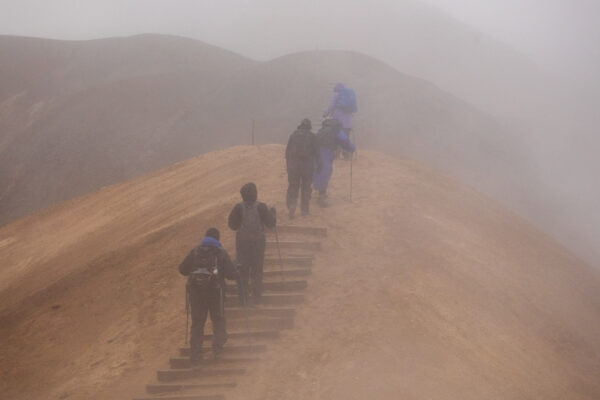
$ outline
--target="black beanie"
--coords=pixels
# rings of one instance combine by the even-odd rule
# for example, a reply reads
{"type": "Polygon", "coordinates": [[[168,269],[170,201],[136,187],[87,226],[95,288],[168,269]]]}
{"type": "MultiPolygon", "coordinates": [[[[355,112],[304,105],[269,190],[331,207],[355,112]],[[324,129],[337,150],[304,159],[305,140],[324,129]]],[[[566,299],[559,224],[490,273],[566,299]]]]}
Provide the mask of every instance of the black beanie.
{"type": "Polygon", "coordinates": [[[205,234],[206,237],[210,237],[218,241],[220,240],[220,233],[218,229],[213,227],[212,227],[208,229],[205,234]]]}

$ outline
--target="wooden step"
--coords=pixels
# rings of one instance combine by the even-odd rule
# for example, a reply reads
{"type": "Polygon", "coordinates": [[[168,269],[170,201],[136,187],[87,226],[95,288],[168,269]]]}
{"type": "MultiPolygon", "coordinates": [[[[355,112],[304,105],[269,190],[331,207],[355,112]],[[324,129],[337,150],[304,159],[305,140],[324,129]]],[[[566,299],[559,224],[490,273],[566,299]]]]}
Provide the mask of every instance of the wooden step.
{"type": "Polygon", "coordinates": [[[221,366],[208,366],[204,367],[185,369],[170,369],[157,371],[157,380],[161,382],[171,382],[181,380],[187,380],[199,377],[226,376],[235,376],[244,374],[247,370],[245,368],[221,366]]]}
{"type": "Polygon", "coordinates": [[[302,268],[298,269],[296,268],[292,269],[288,269],[284,267],[283,272],[279,269],[270,270],[266,271],[263,271],[263,278],[266,279],[279,279],[279,280],[283,277],[287,279],[291,278],[304,277],[309,276],[312,272],[312,268],[302,268]]]}
{"type": "MultiPolygon", "coordinates": [[[[287,293],[283,294],[265,294],[261,296],[261,305],[275,306],[276,305],[278,306],[295,305],[303,303],[305,299],[304,295],[295,293],[287,293]]],[[[226,300],[225,305],[226,308],[239,307],[242,305],[240,301],[239,296],[233,295],[229,295],[226,300]]],[[[255,304],[255,301],[251,295],[248,301],[249,305],[252,306],[255,304]]]]}
{"type": "MultiPolygon", "coordinates": [[[[284,281],[280,280],[272,281],[263,281],[263,292],[281,292],[298,291],[306,289],[308,285],[306,280],[290,280],[284,281]]],[[[226,290],[227,294],[238,294],[239,292],[236,284],[233,286],[228,286],[226,290]]]]}
{"type": "MultiPolygon", "coordinates": [[[[251,345],[228,345],[227,343],[224,347],[223,355],[226,356],[230,354],[256,354],[264,352],[267,350],[267,346],[263,344],[251,345]]],[[[179,349],[179,357],[189,357],[190,353],[190,347],[183,347],[179,349]]],[[[212,347],[204,347],[204,353],[208,354],[212,352],[212,347]]]]}
{"type": "Polygon", "coordinates": [[[246,309],[240,307],[238,308],[233,308],[227,309],[226,314],[226,318],[228,322],[237,319],[245,319],[247,315],[250,318],[256,317],[271,318],[293,318],[297,312],[294,308],[264,307],[249,307],[246,309]]]}
{"type": "MultiPolygon", "coordinates": [[[[278,339],[280,336],[280,332],[277,330],[252,330],[250,331],[228,332],[228,340],[249,339],[263,339],[267,340],[274,339],[278,339]]],[[[208,341],[212,340],[213,336],[212,334],[204,334],[204,340],[208,341]]]]}
{"type": "MultiPolygon", "coordinates": [[[[226,365],[237,364],[251,364],[256,363],[260,361],[260,359],[255,357],[251,358],[222,358],[216,359],[207,357],[202,363],[202,367],[208,366],[213,367],[217,367],[226,365]]],[[[192,368],[189,357],[172,357],[169,361],[170,369],[188,369],[192,368]]]]}
{"type": "MultiPolygon", "coordinates": [[[[307,241],[279,241],[279,248],[282,250],[297,250],[320,251],[321,249],[321,242],[307,241]]],[[[277,242],[273,241],[267,241],[266,245],[266,249],[273,250],[278,249],[277,242]]]]}
{"type": "Polygon", "coordinates": [[[244,318],[228,319],[227,324],[228,329],[263,330],[282,330],[293,329],[294,325],[294,318],[249,318],[242,317],[244,318]]]}
{"type": "Polygon", "coordinates": [[[314,257],[309,255],[299,256],[285,256],[281,259],[276,255],[267,256],[269,255],[265,256],[263,265],[266,267],[271,266],[275,266],[279,267],[282,261],[284,266],[305,267],[309,267],[313,265],[314,261],[314,257]]]}
{"type": "Polygon", "coordinates": [[[145,397],[137,398],[134,400],[224,400],[225,396],[221,394],[211,395],[198,395],[182,394],[180,395],[173,395],[154,397],[145,397]]]}
{"type": "Polygon", "coordinates": [[[282,225],[277,227],[279,234],[295,234],[308,235],[322,237],[327,237],[327,228],[323,227],[304,226],[288,225],[282,225]]]}
{"type": "Polygon", "coordinates": [[[204,383],[191,381],[187,382],[169,383],[163,383],[159,382],[151,383],[146,385],[146,392],[149,394],[161,394],[202,389],[207,390],[215,390],[228,389],[236,387],[236,382],[232,380],[219,383],[214,383],[208,382],[204,383]]]}

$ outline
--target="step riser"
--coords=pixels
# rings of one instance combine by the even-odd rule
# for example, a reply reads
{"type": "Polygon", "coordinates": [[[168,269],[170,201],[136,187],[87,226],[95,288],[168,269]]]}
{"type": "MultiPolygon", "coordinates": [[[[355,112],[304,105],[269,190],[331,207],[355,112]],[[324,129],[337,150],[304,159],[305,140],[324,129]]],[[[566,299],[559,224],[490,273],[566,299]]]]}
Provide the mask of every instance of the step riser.
{"type": "MultiPolygon", "coordinates": [[[[267,345],[258,345],[236,346],[231,346],[225,345],[224,350],[224,355],[235,354],[257,354],[265,352],[267,349],[267,345]]],[[[189,357],[190,353],[190,348],[180,348],[179,351],[180,357],[189,357]]],[[[205,354],[209,354],[212,350],[211,348],[205,346],[204,351],[205,354]]]]}
{"type": "MultiPolygon", "coordinates": [[[[312,270],[308,268],[304,269],[299,269],[289,270],[284,268],[283,275],[287,280],[288,278],[305,277],[311,275],[312,270]]],[[[276,269],[278,270],[263,271],[263,277],[266,279],[281,279],[282,273],[280,269],[276,269]]]]}
{"type": "Polygon", "coordinates": [[[282,250],[295,250],[316,251],[321,251],[321,242],[280,242],[278,247],[277,242],[266,242],[266,250],[277,250],[278,248],[282,250]]]}
{"type": "Polygon", "coordinates": [[[200,389],[217,390],[228,389],[236,387],[236,382],[231,383],[213,384],[180,384],[182,385],[174,384],[154,384],[146,386],[146,392],[149,394],[163,394],[170,393],[187,390],[196,390],[200,389]]]}
{"type": "MultiPolygon", "coordinates": [[[[306,281],[288,281],[264,282],[263,280],[263,292],[278,292],[297,291],[306,289],[308,285],[306,281]]],[[[227,287],[226,293],[232,295],[237,295],[239,292],[237,285],[227,287]]]]}
{"type": "Polygon", "coordinates": [[[207,369],[189,370],[171,370],[157,371],[157,380],[160,382],[171,382],[179,380],[192,379],[201,377],[222,376],[236,376],[244,374],[246,370],[242,368],[221,369],[205,368],[207,369]]]}
{"type": "Polygon", "coordinates": [[[278,226],[277,228],[279,234],[290,234],[307,235],[321,237],[327,237],[327,228],[318,227],[290,226],[283,226],[278,226]]]}
{"type": "MultiPolygon", "coordinates": [[[[258,363],[261,359],[220,359],[218,360],[208,360],[204,361],[203,365],[207,367],[216,367],[228,365],[233,364],[237,364],[242,365],[258,363]]],[[[170,358],[170,369],[189,369],[192,367],[189,358],[170,358]]]]}
{"type": "Polygon", "coordinates": [[[296,314],[296,310],[292,308],[258,308],[248,307],[247,311],[242,308],[232,308],[227,310],[226,314],[226,318],[228,322],[236,319],[245,319],[247,314],[249,319],[256,318],[293,318],[296,314]]]}
{"type": "MultiPolygon", "coordinates": [[[[294,325],[294,321],[293,318],[282,318],[252,319],[249,316],[247,322],[245,317],[236,318],[234,319],[228,318],[228,312],[226,312],[227,328],[233,330],[237,329],[266,330],[276,330],[293,329],[294,325]]],[[[205,328],[205,332],[212,332],[212,326],[208,322],[205,328]]]]}
{"type": "Polygon", "coordinates": [[[271,257],[272,256],[265,257],[263,264],[265,267],[274,266],[279,267],[282,262],[284,267],[311,267],[314,263],[314,259],[311,257],[300,257],[292,258],[282,257],[282,261],[276,255],[271,257]]]}
{"type": "Polygon", "coordinates": [[[278,318],[267,320],[256,320],[248,319],[248,321],[242,319],[232,320],[228,322],[228,326],[232,328],[246,328],[250,329],[271,330],[288,330],[294,328],[294,319],[288,318],[278,318]]]}
{"type": "MultiPolygon", "coordinates": [[[[280,333],[277,331],[256,331],[254,332],[234,332],[228,333],[228,339],[234,339],[232,340],[241,339],[276,339],[280,337],[280,333]]],[[[204,337],[205,341],[209,341],[212,340],[213,336],[212,334],[205,334],[204,337]]]]}
{"type": "MultiPolygon", "coordinates": [[[[160,400],[223,400],[225,399],[224,395],[178,395],[173,396],[159,397],[160,400]]],[[[158,400],[155,398],[138,398],[134,400],[158,400]]]]}
{"type": "MultiPolygon", "coordinates": [[[[287,295],[283,294],[281,295],[263,295],[261,299],[261,305],[276,306],[297,305],[304,302],[304,295],[287,295]]],[[[231,296],[227,298],[225,306],[227,308],[235,307],[237,308],[241,307],[241,303],[238,296],[231,296]]],[[[248,304],[252,305],[254,300],[251,296],[248,304]]]]}

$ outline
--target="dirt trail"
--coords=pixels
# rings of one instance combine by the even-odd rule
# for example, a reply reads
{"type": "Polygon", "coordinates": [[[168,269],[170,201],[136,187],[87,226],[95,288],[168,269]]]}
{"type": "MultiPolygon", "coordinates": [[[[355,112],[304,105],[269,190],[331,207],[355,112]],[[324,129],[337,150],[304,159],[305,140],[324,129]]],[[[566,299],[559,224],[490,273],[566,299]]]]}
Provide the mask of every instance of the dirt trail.
{"type": "MultiPolygon", "coordinates": [[[[600,297],[600,275],[515,216],[460,184],[411,162],[365,151],[356,157],[353,203],[348,202],[348,163],[337,163],[331,191],[333,206],[325,210],[313,208],[313,215],[301,223],[328,226],[329,232],[307,291],[308,302],[299,309],[295,328],[274,345],[254,373],[243,377],[227,399],[386,398],[427,399],[596,399],[600,397],[600,297]]],[[[28,217],[0,229],[0,316],[1,392],[8,398],[128,399],[139,390],[160,363],[183,341],[183,280],[176,272],[177,265],[210,224],[225,232],[224,242],[231,251],[232,235],[226,228],[226,215],[237,200],[239,187],[250,177],[259,185],[259,197],[282,210],[286,177],[280,145],[255,147],[238,147],[188,160],[134,181],[110,187],[28,217]]]]}

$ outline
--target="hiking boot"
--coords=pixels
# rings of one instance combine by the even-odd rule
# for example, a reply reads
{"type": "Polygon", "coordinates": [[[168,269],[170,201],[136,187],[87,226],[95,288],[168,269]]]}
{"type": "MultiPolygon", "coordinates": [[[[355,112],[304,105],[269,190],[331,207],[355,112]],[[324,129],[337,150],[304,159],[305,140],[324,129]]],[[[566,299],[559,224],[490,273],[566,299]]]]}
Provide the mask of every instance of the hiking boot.
{"type": "Polygon", "coordinates": [[[309,215],[309,211],[307,210],[302,210],[301,212],[301,216],[304,217],[308,216],[309,215]]]}

